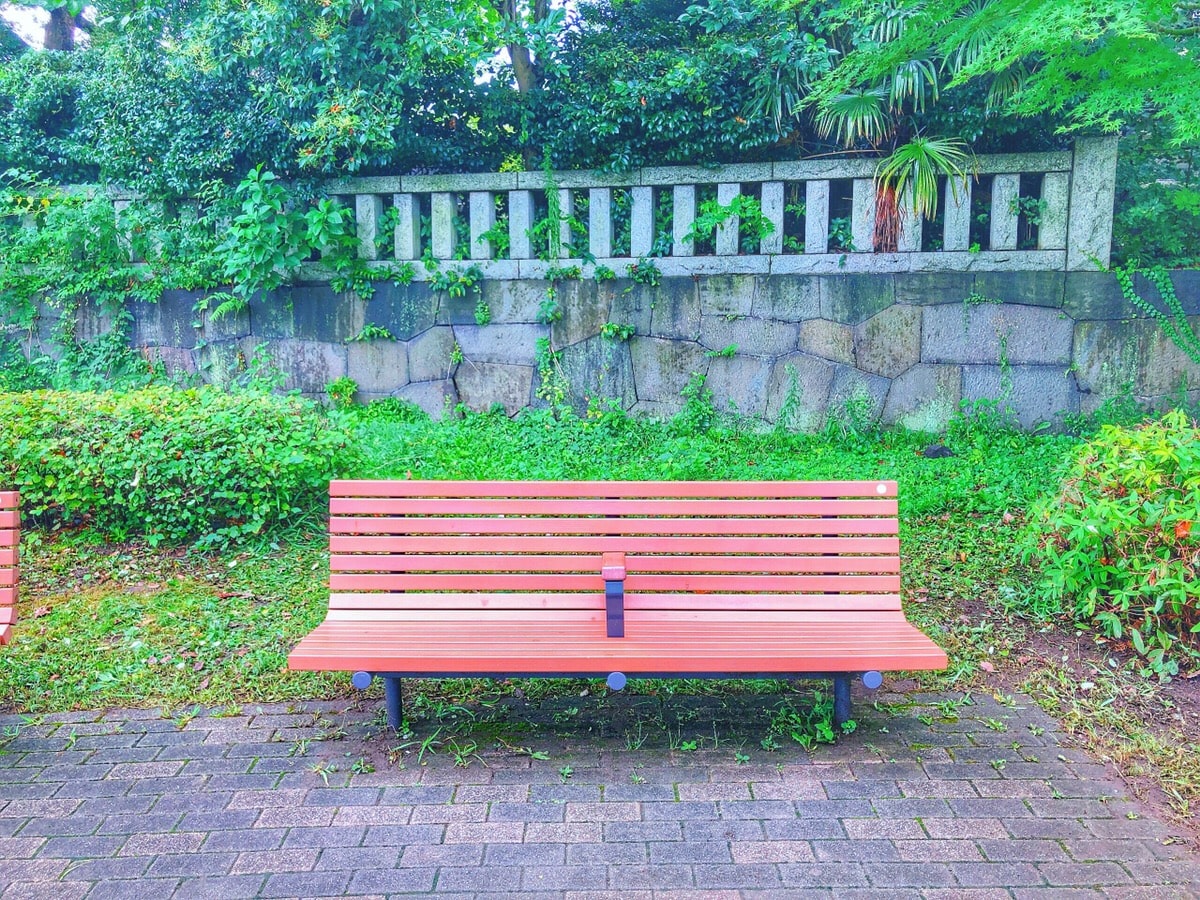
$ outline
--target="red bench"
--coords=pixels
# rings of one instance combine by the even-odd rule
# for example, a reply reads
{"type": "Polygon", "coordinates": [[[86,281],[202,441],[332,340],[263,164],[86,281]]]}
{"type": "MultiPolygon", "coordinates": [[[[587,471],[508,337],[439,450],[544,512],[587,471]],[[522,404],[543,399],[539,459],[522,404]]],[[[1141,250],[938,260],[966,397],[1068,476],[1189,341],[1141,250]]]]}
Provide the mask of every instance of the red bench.
{"type": "Polygon", "coordinates": [[[850,717],[850,674],[865,673],[868,687],[879,686],[879,671],[945,668],[947,655],[904,618],[901,605],[896,482],[539,482],[333,481],[330,486],[331,592],[327,619],[297,645],[287,660],[291,669],[351,671],[359,688],[383,676],[390,726],[400,727],[400,678],[450,676],[606,676],[616,690],[631,676],[829,677],[834,681],[835,719],[850,717]]]}
{"type": "Polygon", "coordinates": [[[18,556],[19,550],[19,495],[15,492],[0,492],[0,645],[8,643],[11,639],[12,628],[17,619],[18,556]]]}

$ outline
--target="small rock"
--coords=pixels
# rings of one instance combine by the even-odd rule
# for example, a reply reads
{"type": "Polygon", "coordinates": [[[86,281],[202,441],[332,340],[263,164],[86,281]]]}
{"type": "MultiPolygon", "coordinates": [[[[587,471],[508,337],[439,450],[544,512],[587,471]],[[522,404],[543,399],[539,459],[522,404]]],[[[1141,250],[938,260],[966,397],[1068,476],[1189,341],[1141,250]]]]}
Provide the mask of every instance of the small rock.
{"type": "Polygon", "coordinates": [[[956,454],[947,447],[939,444],[934,444],[926,448],[921,454],[927,458],[936,459],[954,457],[956,454]]]}

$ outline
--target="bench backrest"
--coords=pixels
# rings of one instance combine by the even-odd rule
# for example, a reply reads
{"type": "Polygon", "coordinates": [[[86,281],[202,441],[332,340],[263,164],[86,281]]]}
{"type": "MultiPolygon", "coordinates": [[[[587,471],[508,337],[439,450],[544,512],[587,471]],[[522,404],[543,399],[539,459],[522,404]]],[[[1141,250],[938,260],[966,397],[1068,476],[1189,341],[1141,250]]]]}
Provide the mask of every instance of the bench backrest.
{"type": "Polygon", "coordinates": [[[16,621],[16,607],[19,569],[19,495],[15,492],[0,492],[0,644],[8,643],[11,637],[11,627],[16,621]]]}
{"type": "Polygon", "coordinates": [[[330,486],[331,609],[432,611],[544,609],[603,610],[605,554],[625,554],[625,607],[630,610],[704,610],[719,618],[723,612],[761,610],[769,620],[771,612],[828,611],[834,614],[901,609],[896,482],[466,482],[410,481],[333,481],[330,486]]]}

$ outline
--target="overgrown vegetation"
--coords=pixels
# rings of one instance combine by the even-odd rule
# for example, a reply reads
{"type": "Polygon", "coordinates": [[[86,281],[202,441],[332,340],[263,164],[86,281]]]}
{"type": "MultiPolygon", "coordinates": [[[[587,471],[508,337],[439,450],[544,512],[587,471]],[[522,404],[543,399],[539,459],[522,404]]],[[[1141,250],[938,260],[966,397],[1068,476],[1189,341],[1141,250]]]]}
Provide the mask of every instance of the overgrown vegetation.
{"type": "Polygon", "coordinates": [[[0,482],[20,490],[27,516],[49,529],[87,525],[119,541],[138,536],[152,546],[162,542],[198,541],[202,544],[224,544],[312,513],[331,478],[354,464],[351,437],[308,401],[259,393],[229,394],[210,387],[184,391],[154,387],[124,392],[37,391],[26,393],[0,393],[0,482]]]}
{"type": "Polygon", "coordinates": [[[1128,639],[1149,670],[1164,676],[1176,674],[1180,658],[1198,658],[1200,626],[1200,428],[1178,409],[1158,420],[1133,428],[1109,425],[1079,449],[1060,489],[1045,496],[1033,508],[1025,558],[1039,560],[1043,576],[1027,599],[1040,614],[1067,612],[1091,622],[1111,638],[1128,639]]]}

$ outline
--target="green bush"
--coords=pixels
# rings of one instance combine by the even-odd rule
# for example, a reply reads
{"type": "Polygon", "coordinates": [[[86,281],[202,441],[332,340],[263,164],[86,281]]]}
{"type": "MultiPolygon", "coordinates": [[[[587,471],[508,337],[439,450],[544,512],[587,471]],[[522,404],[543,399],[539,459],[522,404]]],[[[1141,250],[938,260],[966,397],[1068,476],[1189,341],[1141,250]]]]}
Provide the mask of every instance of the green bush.
{"type": "Polygon", "coordinates": [[[153,543],[195,540],[202,544],[227,542],[320,508],[328,480],[355,464],[349,435],[308,400],[252,393],[229,394],[210,388],[187,390],[155,387],[125,393],[38,391],[0,395],[0,483],[16,485],[33,520],[49,525],[89,524],[118,539],[140,534],[153,543]]]}
{"type": "Polygon", "coordinates": [[[1042,562],[1043,577],[1030,598],[1035,608],[1046,614],[1071,609],[1080,619],[1092,619],[1110,638],[1128,638],[1154,672],[1173,675],[1177,668],[1171,657],[1194,650],[1200,627],[1200,428],[1181,411],[1172,411],[1157,421],[1133,428],[1105,425],[1094,439],[1082,445],[1058,492],[1044,498],[1032,508],[1025,558],[1042,562]]]}

